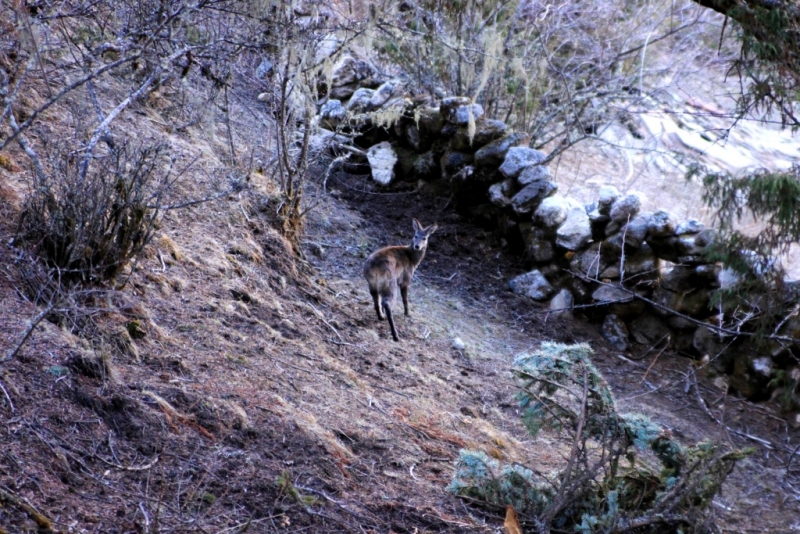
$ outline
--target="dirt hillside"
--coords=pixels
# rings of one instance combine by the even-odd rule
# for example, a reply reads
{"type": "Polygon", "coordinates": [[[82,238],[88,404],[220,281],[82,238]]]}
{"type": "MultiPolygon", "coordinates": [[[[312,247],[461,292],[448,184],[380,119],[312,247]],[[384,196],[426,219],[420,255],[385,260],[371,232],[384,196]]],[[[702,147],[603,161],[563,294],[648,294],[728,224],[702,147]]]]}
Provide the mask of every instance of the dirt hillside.
{"type": "MultiPolygon", "coordinates": [[[[0,526],[8,532],[34,532],[38,510],[58,532],[498,532],[503,528],[501,511],[468,505],[445,492],[460,448],[480,448],[499,458],[555,470],[564,444],[552,436],[531,441],[518,419],[509,367],[513,355],[547,340],[590,343],[623,408],[646,412],[689,443],[709,438],[740,446],[755,445],[759,452],[734,472],[726,492],[714,505],[727,532],[787,532],[799,528],[797,434],[769,404],[757,406],[725,395],[701,377],[695,387],[692,361],[641,347],[626,355],[611,352],[584,313],[570,319],[551,317],[537,305],[506,290],[507,279],[525,269],[520,258],[507,255],[501,242],[454,214],[446,198],[426,197],[414,190],[389,194],[375,190],[367,176],[333,175],[320,205],[309,214],[303,248],[306,259],[291,260],[288,246],[271,226],[273,186],[267,177],[253,172],[249,190],[213,202],[169,213],[145,256],[133,266],[127,286],[72,322],[42,322],[14,360],[3,364],[0,475],[0,526]],[[378,246],[409,241],[412,217],[440,224],[410,291],[411,317],[398,320],[402,343],[392,343],[386,324],[377,322],[361,273],[363,259],[378,246]],[[466,350],[452,349],[453,338],[464,340],[466,350]]],[[[5,245],[0,251],[0,344],[5,350],[17,342],[38,310],[21,296],[16,250],[5,245]]],[[[22,174],[3,171],[0,240],[9,243],[20,207],[22,174]]]]}

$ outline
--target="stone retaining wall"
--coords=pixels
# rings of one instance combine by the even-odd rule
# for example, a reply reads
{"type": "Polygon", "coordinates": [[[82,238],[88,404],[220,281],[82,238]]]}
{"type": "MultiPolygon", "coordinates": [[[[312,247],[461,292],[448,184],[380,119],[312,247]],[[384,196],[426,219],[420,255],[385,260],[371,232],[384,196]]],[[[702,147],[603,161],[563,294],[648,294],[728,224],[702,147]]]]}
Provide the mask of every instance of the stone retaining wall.
{"type": "MultiPolygon", "coordinates": [[[[793,347],[774,344],[771,349],[757,351],[747,338],[721,334],[713,328],[720,325],[721,311],[710,306],[711,295],[717,289],[736,280],[718,264],[706,260],[704,252],[714,241],[717,233],[696,220],[680,221],[668,211],[643,212],[644,197],[636,193],[622,194],[612,186],[601,187],[596,202],[586,205],[560,194],[546,165],[547,154],[527,147],[529,139],[526,133],[512,132],[505,123],[484,117],[484,108],[465,97],[444,98],[437,102],[414,102],[406,96],[406,87],[398,80],[388,80],[376,88],[358,87],[346,101],[328,100],[320,109],[319,124],[349,135],[362,147],[374,179],[387,188],[398,182],[420,182],[424,189],[454,196],[457,209],[477,223],[501,232],[507,240],[523,249],[534,269],[508,282],[513,291],[549,305],[554,313],[569,313],[579,305],[603,320],[602,333],[614,349],[625,351],[634,343],[661,347],[667,345],[694,358],[707,358],[713,370],[726,377],[730,388],[753,400],[769,397],[776,368],[800,375],[793,347]]],[[[781,330],[782,335],[800,337],[800,319],[787,320],[781,330]]],[[[335,139],[334,131],[323,133],[324,139],[335,139]]]]}

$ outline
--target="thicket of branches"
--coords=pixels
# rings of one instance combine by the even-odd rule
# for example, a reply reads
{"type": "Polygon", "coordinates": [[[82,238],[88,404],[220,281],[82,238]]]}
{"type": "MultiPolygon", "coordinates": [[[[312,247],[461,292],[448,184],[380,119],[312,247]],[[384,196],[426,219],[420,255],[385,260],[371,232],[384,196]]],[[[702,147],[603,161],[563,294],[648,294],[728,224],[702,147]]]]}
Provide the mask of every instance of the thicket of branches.
{"type": "Polygon", "coordinates": [[[673,63],[650,60],[662,42],[669,42],[673,50],[689,50],[705,37],[703,27],[710,14],[690,2],[657,2],[631,3],[614,1],[593,3],[590,9],[581,3],[539,1],[451,2],[440,0],[415,0],[401,3],[396,11],[378,17],[374,24],[373,45],[390,61],[402,67],[417,87],[426,88],[428,93],[467,95],[484,105],[490,117],[504,120],[517,130],[529,132],[533,147],[549,146],[551,157],[580,140],[593,136],[615,119],[622,119],[636,103],[648,85],[646,81],[676,70],[673,63]]]}
{"type": "Polygon", "coordinates": [[[567,345],[545,342],[538,351],[517,356],[514,363],[514,372],[519,382],[519,398],[523,421],[534,439],[540,431],[548,430],[567,439],[563,465],[557,473],[546,473],[529,465],[513,464],[504,466],[482,452],[462,451],[450,490],[457,495],[500,506],[512,506],[538,533],[545,534],[554,530],[588,533],[692,533],[713,532],[713,517],[709,505],[736,463],[753,451],[726,451],[711,442],[686,447],[677,442],[667,429],[643,416],[618,412],[610,388],[590,360],[592,350],[587,344],[567,345]]]}

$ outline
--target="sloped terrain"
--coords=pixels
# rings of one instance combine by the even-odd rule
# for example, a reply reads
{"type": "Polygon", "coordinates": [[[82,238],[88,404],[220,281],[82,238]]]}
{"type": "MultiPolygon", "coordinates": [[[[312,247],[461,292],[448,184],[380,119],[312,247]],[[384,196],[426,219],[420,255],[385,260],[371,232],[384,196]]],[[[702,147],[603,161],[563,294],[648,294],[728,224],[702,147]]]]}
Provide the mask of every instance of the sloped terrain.
{"type": "MultiPolygon", "coordinates": [[[[525,269],[519,258],[509,256],[492,235],[472,226],[449,208],[447,199],[426,197],[413,190],[385,193],[375,189],[366,176],[333,176],[328,194],[306,222],[305,260],[292,260],[288,244],[271,228],[271,181],[254,172],[249,191],[169,214],[124,289],[80,318],[82,338],[71,333],[76,324],[43,322],[13,361],[4,364],[0,480],[5,505],[0,511],[0,525],[11,533],[37,530],[26,503],[53,520],[54,531],[72,532],[494,532],[502,527],[501,511],[468,505],[445,492],[459,448],[480,448],[505,461],[521,461],[549,471],[560,465],[563,443],[551,435],[532,442],[518,420],[509,368],[512,356],[547,339],[566,342],[589,341],[623,408],[646,412],[689,443],[711,437],[737,446],[756,445],[760,451],[732,474],[727,492],[715,503],[723,524],[732,532],[782,532],[798,528],[797,474],[796,433],[772,409],[725,397],[700,377],[697,390],[691,361],[641,348],[624,356],[609,350],[582,313],[574,320],[551,317],[536,304],[507,292],[506,280],[525,269]],[[360,270],[365,256],[381,245],[408,241],[413,217],[440,224],[410,292],[411,318],[398,318],[402,343],[392,343],[386,324],[377,322],[360,270]],[[450,347],[455,336],[466,342],[463,352],[450,347]]],[[[38,310],[21,298],[15,262],[18,250],[2,248],[0,345],[11,348],[38,310]]],[[[18,175],[4,175],[1,240],[8,244],[19,205],[18,175]]]]}

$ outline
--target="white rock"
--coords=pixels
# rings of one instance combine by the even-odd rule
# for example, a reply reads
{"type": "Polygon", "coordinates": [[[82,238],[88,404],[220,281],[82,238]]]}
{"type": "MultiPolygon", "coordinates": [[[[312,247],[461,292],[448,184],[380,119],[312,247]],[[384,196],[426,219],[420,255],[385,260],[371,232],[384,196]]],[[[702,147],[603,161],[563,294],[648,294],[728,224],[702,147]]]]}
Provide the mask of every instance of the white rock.
{"type": "Polygon", "coordinates": [[[546,228],[554,228],[558,226],[566,220],[568,211],[570,207],[570,202],[564,197],[559,195],[555,195],[544,199],[534,213],[534,219],[540,225],[546,228]]]}
{"type": "Polygon", "coordinates": [[[565,220],[558,228],[556,234],[556,244],[561,247],[573,251],[578,250],[585,246],[591,239],[592,235],[590,221],[584,207],[579,203],[570,199],[570,203],[565,220]]]}
{"type": "Polygon", "coordinates": [[[616,187],[609,185],[605,185],[600,188],[598,196],[598,208],[606,214],[616,199],[621,195],[616,187]]]}
{"type": "Polygon", "coordinates": [[[510,147],[502,164],[499,169],[502,174],[507,178],[516,178],[521,174],[524,169],[533,165],[537,165],[546,159],[546,155],[540,151],[526,147],[510,147]]]}
{"type": "Polygon", "coordinates": [[[561,289],[551,300],[549,306],[556,316],[570,316],[572,312],[572,308],[574,303],[574,298],[571,292],[566,289],[561,289]]]}
{"type": "Polygon", "coordinates": [[[462,350],[466,349],[466,345],[463,340],[462,340],[458,337],[456,337],[452,340],[451,347],[457,350],[462,350]]]}
{"type": "Polygon", "coordinates": [[[388,185],[392,180],[394,176],[394,167],[398,158],[392,146],[389,142],[385,141],[370,147],[367,151],[367,158],[372,170],[372,176],[374,180],[382,185],[388,185]]]}

